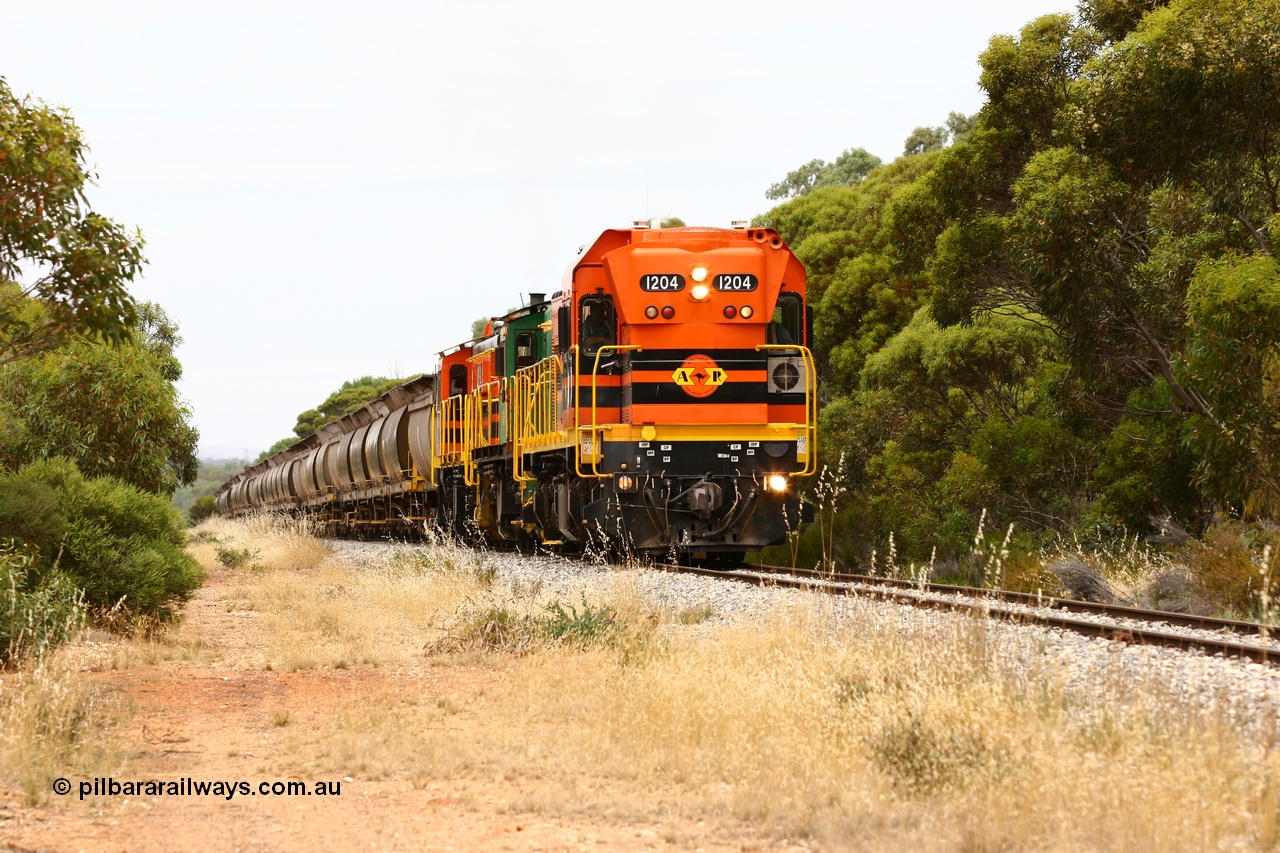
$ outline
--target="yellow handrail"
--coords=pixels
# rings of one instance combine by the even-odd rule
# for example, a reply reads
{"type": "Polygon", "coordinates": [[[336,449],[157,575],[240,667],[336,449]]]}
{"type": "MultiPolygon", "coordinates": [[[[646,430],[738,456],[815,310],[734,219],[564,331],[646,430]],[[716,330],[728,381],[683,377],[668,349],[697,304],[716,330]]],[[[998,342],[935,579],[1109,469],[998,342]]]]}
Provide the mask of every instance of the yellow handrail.
{"type": "MultiPolygon", "coordinates": [[[[609,478],[614,475],[607,473],[601,474],[598,469],[599,461],[603,454],[602,438],[603,428],[598,424],[597,411],[598,389],[598,374],[601,358],[607,350],[611,353],[628,351],[643,352],[643,347],[639,345],[602,345],[596,350],[592,373],[592,401],[591,405],[592,421],[589,427],[593,450],[590,473],[583,472],[581,465],[582,432],[584,428],[578,425],[577,450],[575,454],[575,467],[579,477],[609,478]]],[[[580,402],[580,388],[575,374],[574,379],[576,396],[575,403],[580,402]]],[[[581,406],[575,405],[575,419],[581,406]]]]}
{"type": "Polygon", "coordinates": [[[513,382],[508,414],[513,444],[513,475],[519,482],[531,482],[534,478],[525,473],[523,457],[530,448],[551,445],[564,434],[559,428],[557,416],[557,383],[563,371],[563,364],[559,356],[553,355],[518,371],[513,382]]]}
{"type": "Polygon", "coordinates": [[[523,468],[522,438],[524,425],[523,406],[523,393],[524,377],[519,369],[515,374],[507,379],[507,415],[508,431],[512,446],[512,468],[513,478],[518,482],[528,482],[534,479],[524,474],[523,468]]]}
{"type": "Polygon", "coordinates": [[[471,486],[479,485],[476,475],[473,454],[474,449],[478,446],[478,427],[480,416],[479,387],[466,396],[465,400],[462,433],[462,456],[464,479],[465,484],[471,486]]]}
{"type": "Polygon", "coordinates": [[[774,352],[779,351],[797,351],[802,359],[805,369],[805,423],[801,426],[804,432],[807,454],[804,466],[800,471],[794,472],[792,476],[810,476],[817,472],[817,414],[816,369],[811,351],[806,347],[793,344],[760,344],[755,347],[756,351],[774,352]]]}
{"type": "Polygon", "coordinates": [[[434,431],[436,439],[433,449],[433,469],[438,469],[464,462],[465,446],[464,440],[466,398],[462,395],[455,395],[440,401],[436,408],[434,431]]]}
{"type": "Polygon", "coordinates": [[[466,398],[463,429],[463,448],[464,482],[468,485],[475,486],[479,484],[473,453],[480,448],[490,446],[492,442],[492,419],[494,401],[500,401],[502,384],[499,380],[492,380],[476,387],[466,398]]]}

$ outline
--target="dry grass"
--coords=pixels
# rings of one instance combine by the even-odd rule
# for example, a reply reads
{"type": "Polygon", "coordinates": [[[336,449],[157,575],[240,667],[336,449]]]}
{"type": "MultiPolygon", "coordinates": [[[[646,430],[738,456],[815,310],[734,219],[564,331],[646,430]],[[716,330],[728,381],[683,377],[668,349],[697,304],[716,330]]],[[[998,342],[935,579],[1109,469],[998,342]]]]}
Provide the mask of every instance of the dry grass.
{"type": "Polygon", "coordinates": [[[1240,709],[1226,696],[1195,714],[1156,680],[1134,684],[1129,676],[1069,689],[1054,660],[1027,646],[994,641],[983,621],[903,617],[872,604],[855,604],[855,619],[838,617],[828,599],[807,599],[752,626],[697,625],[709,612],[655,614],[624,574],[588,606],[609,612],[615,628],[596,642],[554,643],[535,628],[547,603],[517,598],[438,551],[430,557],[404,555],[360,573],[334,568],[246,577],[250,599],[274,621],[274,655],[286,665],[406,663],[432,654],[439,663],[476,665],[499,674],[496,686],[471,696],[418,704],[388,693],[339,698],[334,722],[319,735],[297,734],[289,749],[300,767],[374,778],[515,780],[522,792],[510,808],[551,814],[649,820],[670,816],[767,827],[779,836],[812,838],[829,847],[887,850],[1271,849],[1280,839],[1280,758],[1273,739],[1242,735],[1240,709]],[[506,612],[509,634],[492,626],[506,612]]]}
{"type": "MultiPolygon", "coordinates": [[[[1218,605],[1219,609],[1232,615],[1255,619],[1261,617],[1264,575],[1270,581],[1272,552],[1280,545],[1280,530],[1273,525],[1247,525],[1233,521],[1223,521],[1209,528],[1201,540],[1188,542],[1182,553],[1190,572],[1197,582],[1198,591],[1207,599],[1218,605]]],[[[1268,598],[1275,590],[1268,590],[1268,598]]]]}
{"type": "Polygon", "coordinates": [[[609,779],[613,792],[582,802],[574,795],[542,796],[541,809],[555,813],[602,810],[648,818],[656,808],[697,818],[764,823],[782,835],[875,849],[1204,849],[1229,839],[1265,849],[1275,841],[1277,762],[1274,750],[1245,742],[1225,715],[1189,720],[1158,686],[1103,685],[1093,696],[1070,696],[1051,671],[1028,672],[989,644],[983,623],[962,620],[949,630],[886,624],[869,610],[863,623],[833,631],[825,603],[813,602],[803,613],[779,614],[764,627],[722,629],[709,639],[672,640],[625,664],[606,649],[573,654],[560,649],[527,659],[474,713],[488,721],[481,736],[465,744],[447,737],[425,737],[424,754],[433,758],[417,772],[472,767],[516,777],[557,779],[563,791],[578,777],[609,779]]]}
{"type": "MultiPolygon", "coordinates": [[[[1277,622],[1274,554],[1280,553],[1280,527],[1267,523],[1245,524],[1227,519],[1212,525],[1198,540],[1175,526],[1178,536],[1157,536],[1155,545],[1136,536],[1112,548],[1081,548],[1079,543],[1064,543],[1039,555],[1036,561],[1044,570],[1034,581],[1035,588],[1070,597],[1118,602],[1157,609],[1248,619],[1273,623],[1277,622]]],[[[1012,588],[1032,589],[1028,582],[1012,588]]]]}
{"type": "Polygon", "coordinates": [[[126,670],[137,667],[154,666],[167,661],[179,661],[206,666],[219,658],[219,643],[208,636],[185,625],[171,625],[162,630],[125,636],[114,635],[98,630],[86,632],[89,642],[73,651],[82,669],[93,671],[126,670]]]}
{"type": "MultiPolygon", "coordinates": [[[[60,777],[92,777],[100,771],[117,772],[128,767],[114,733],[127,709],[101,687],[94,687],[81,670],[126,669],[172,660],[206,663],[214,656],[213,644],[203,635],[171,625],[157,626],[131,622],[123,626],[128,636],[115,636],[99,629],[84,633],[82,640],[57,651],[40,653],[17,668],[0,671],[0,778],[16,781],[30,802],[41,802],[49,797],[51,780],[60,777]]],[[[301,570],[316,567],[331,549],[299,523],[279,520],[263,515],[238,523],[211,518],[196,531],[189,549],[207,570],[217,568],[217,548],[227,546],[252,547],[260,567],[301,570]]]]}
{"type": "Polygon", "coordinates": [[[235,520],[213,517],[201,523],[190,534],[188,550],[208,572],[225,568],[225,562],[219,559],[219,551],[248,551],[247,567],[260,569],[304,570],[315,568],[331,555],[331,547],[322,539],[318,538],[305,520],[262,513],[235,520]]]}
{"type": "Polygon", "coordinates": [[[65,654],[54,654],[32,662],[23,670],[5,672],[0,680],[0,776],[17,781],[29,803],[43,802],[49,797],[52,780],[61,777],[90,777],[106,766],[114,771],[124,768],[123,754],[112,736],[123,710],[118,702],[94,690],[67,662],[65,654]]]}
{"type": "Polygon", "coordinates": [[[363,664],[382,666],[422,659],[424,646],[444,640],[460,613],[471,614],[484,608],[492,573],[470,552],[439,548],[429,556],[406,550],[378,563],[357,569],[332,561],[294,571],[273,571],[245,574],[231,596],[234,603],[264,613],[272,637],[267,653],[269,667],[296,670],[326,666],[341,668],[363,664]]]}
{"type": "Polygon", "coordinates": [[[103,631],[86,631],[81,597],[63,598],[55,594],[22,594],[21,579],[9,571],[4,592],[9,616],[20,615],[21,623],[8,625],[8,644],[0,658],[7,664],[0,669],[0,779],[18,785],[29,803],[44,802],[51,792],[50,782],[73,771],[96,772],[105,762],[119,766],[120,754],[108,730],[121,708],[98,692],[78,673],[85,655],[82,641],[91,635],[112,636],[103,631]]]}

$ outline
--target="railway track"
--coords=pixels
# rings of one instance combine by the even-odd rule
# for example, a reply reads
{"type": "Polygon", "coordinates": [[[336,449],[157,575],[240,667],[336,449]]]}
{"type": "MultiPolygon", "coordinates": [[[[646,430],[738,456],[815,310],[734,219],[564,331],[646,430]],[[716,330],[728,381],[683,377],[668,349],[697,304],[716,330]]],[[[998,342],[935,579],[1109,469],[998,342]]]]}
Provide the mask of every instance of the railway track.
{"type": "Polygon", "coordinates": [[[815,591],[836,595],[862,595],[917,607],[972,613],[1004,621],[1053,627],[1085,635],[1121,642],[1198,650],[1207,654],[1244,659],[1265,664],[1280,665],[1280,648],[1265,641],[1267,626],[1257,623],[1055,598],[1003,590],[987,590],[907,580],[771,566],[754,566],[723,570],[674,565],[660,567],[670,571],[703,575],[755,585],[815,591]],[[1262,642],[1250,642],[1249,637],[1258,638],[1262,642]]]}

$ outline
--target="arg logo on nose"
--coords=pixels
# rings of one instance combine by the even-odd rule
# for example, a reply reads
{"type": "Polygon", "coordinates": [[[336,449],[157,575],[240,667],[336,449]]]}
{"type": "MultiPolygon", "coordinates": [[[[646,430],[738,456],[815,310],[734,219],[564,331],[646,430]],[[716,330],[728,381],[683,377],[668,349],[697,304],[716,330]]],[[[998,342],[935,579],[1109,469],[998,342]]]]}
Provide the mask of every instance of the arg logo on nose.
{"type": "Polygon", "coordinates": [[[696,398],[705,398],[714,393],[727,379],[727,372],[718,366],[712,358],[704,354],[692,354],[672,374],[673,380],[689,395],[696,398]]]}

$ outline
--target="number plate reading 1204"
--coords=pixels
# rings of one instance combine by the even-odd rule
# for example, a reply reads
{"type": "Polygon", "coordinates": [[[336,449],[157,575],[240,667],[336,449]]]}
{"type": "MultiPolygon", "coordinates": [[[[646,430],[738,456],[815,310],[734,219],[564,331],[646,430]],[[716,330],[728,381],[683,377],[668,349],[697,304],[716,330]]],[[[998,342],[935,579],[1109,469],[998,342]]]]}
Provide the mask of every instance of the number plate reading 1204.
{"type": "Polygon", "coordinates": [[[752,291],[756,290],[759,284],[757,276],[750,274],[718,274],[714,280],[714,287],[719,291],[737,292],[752,291]]]}
{"type": "Polygon", "coordinates": [[[681,291],[685,286],[685,278],[679,274],[647,274],[640,277],[640,286],[643,291],[654,292],[662,292],[681,291]]]}

